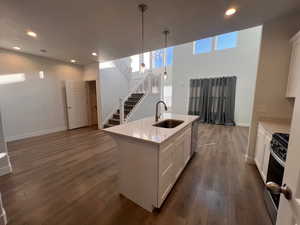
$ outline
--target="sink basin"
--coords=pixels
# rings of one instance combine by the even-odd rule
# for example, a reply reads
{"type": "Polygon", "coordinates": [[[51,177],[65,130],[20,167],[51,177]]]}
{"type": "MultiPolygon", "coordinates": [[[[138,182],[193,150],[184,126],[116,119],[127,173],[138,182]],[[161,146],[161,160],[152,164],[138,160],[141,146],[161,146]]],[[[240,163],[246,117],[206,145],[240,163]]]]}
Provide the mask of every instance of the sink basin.
{"type": "Polygon", "coordinates": [[[167,119],[165,120],[164,120],[160,122],[153,125],[154,126],[164,128],[174,128],[183,123],[184,121],[181,120],[167,119]]]}

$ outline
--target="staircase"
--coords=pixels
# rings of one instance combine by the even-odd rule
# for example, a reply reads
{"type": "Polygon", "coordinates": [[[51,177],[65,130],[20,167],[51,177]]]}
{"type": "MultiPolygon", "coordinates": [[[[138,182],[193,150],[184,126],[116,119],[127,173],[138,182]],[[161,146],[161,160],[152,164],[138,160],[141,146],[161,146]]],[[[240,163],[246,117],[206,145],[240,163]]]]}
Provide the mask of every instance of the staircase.
{"type": "Polygon", "coordinates": [[[103,128],[107,128],[115,126],[126,123],[141,114],[145,116],[151,111],[148,107],[148,105],[142,105],[146,102],[150,101],[149,104],[153,104],[153,97],[160,94],[161,86],[161,74],[154,75],[152,71],[143,76],[142,76],[140,80],[128,91],[128,95],[124,97],[120,97],[119,103],[114,106],[111,112],[103,121],[103,128]],[[142,110],[141,106],[145,109],[147,113],[142,110]]]}
{"type": "MultiPolygon", "coordinates": [[[[144,93],[133,93],[127,98],[124,104],[124,119],[126,120],[127,117],[134,108],[139,102],[144,95],[144,93]]],[[[121,124],[120,117],[120,110],[118,109],[112,116],[104,126],[104,128],[108,128],[114,126],[119,125],[121,124]]]]}

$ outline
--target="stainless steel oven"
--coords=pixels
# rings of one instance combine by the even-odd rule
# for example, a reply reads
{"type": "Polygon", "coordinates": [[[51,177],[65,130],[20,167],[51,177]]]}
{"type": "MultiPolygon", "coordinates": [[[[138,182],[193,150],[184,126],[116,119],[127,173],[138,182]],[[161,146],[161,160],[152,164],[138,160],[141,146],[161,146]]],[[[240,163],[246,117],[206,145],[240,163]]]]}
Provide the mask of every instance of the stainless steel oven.
{"type": "MultiPolygon", "coordinates": [[[[272,137],[271,145],[269,162],[266,182],[270,182],[271,181],[276,183],[281,186],[282,184],[283,178],[287,151],[289,135],[280,133],[275,133],[272,137]]],[[[265,190],[265,202],[273,224],[276,224],[277,213],[280,199],[280,195],[272,194],[266,187],[265,190]]]]}

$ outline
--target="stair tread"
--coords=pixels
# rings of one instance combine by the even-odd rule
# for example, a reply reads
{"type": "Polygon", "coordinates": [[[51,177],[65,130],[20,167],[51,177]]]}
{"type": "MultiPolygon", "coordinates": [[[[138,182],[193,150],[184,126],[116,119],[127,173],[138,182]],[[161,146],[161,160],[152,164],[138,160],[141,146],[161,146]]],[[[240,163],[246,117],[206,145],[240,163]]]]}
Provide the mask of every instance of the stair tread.
{"type": "MultiPolygon", "coordinates": [[[[124,116],[127,117],[127,116],[139,102],[140,100],[144,95],[144,93],[134,93],[129,97],[128,97],[124,104],[124,116]]],[[[119,122],[120,124],[120,110],[118,109],[112,116],[109,120],[110,121],[111,119],[111,122],[119,122]]],[[[108,125],[109,127],[114,126],[119,124],[110,124],[109,121],[107,125],[108,125]]]]}
{"type": "Polygon", "coordinates": [[[108,120],[111,120],[116,121],[120,121],[120,119],[112,118],[108,120]]]}
{"type": "Polygon", "coordinates": [[[141,99],[138,97],[130,97],[126,100],[133,101],[139,101],[141,99]]]}
{"type": "Polygon", "coordinates": [[[131,108],[132,108],[136,105],[124,105],[124,107],[131,108]]]}
{"type": "Polygon", "coordinates": [[[139,102],[137,101],[133,102],[129,101],[127,101],[126,100],[125,105],[135,105],[139,102]]]}
{"type": "Polygon", "coordinates": [[[107,123],[107,124],[104,125],[105,128],[107,128],[115,126],[115,125],[107,123]]]}

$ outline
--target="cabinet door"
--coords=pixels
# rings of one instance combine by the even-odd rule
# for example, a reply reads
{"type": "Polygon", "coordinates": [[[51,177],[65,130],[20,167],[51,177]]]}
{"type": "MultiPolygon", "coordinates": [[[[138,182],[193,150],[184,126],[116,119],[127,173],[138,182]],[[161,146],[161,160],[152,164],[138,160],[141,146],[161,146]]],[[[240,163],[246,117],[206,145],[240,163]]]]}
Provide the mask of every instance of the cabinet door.
{"type": "Polygon", "coordinates": [[[171,142],[166,146],[160,149],[159,154],[159,173],[158,198],[158,202],[157,207],[160,207],[164,200],[167,196],[171,189],[173,185],[175,177],[174,172],[174,151],[176,146],[171,142]]]}
{"type": "Polygon", "coordinates": [[[185,133],[184,133],[181,135],[176,139],[174,151],[174,165],[175,177],[175,181],[179,176],[184,166],[184,158],[185,140],[185,133]]]}
{"type": "Polygon", "coordinates": [[[262,172],[262,167],[264,154],[265,146],[265,134],[263,128],[259,127],[258,129],[256,142],[255,157],[255,161],[256,165],[260,172],[261,174],[262,172]]]}
{"type": "Polygon", "coordinates": [[[266,181],[267,174],[268,168],[270,155],[270,151],[271,145],[270,143],[272,138],[270,135],[266,135],[265,138],[265,145],[263,161],[262,172],[263,177],[264,181],[265,183],[266,181]]]}
{"type": "Polygon", "coordinates": [[[296,97],[296,90],[299,86],[300,78],[299,79],[300,69],[300,44],[294,44],[291,57],[288,80],[286,95],[286,97],[296,97]]]}
{"type": "Polygon", "coordinates": [[[185,140],[184,155],[184,164],[185,166],[190,158],[191,154],[191,127],[189,128],[185,131],[185,140]]]}

